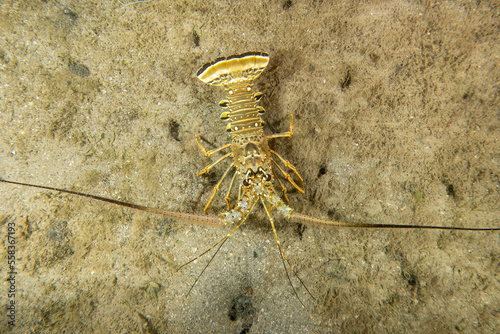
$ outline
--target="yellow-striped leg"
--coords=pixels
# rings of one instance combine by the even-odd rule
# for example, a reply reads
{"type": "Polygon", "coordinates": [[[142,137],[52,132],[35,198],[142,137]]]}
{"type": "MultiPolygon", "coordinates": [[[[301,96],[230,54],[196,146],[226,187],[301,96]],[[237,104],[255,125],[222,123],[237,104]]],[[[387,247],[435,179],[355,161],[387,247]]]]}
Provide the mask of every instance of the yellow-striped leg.
{"type": "Polygon", "coordinates": [[[220,158],[216,161],[210,165],[206,167],[201,171],[197,174],[197,176],[201,176],[202,174],[206,173],[217,164],[223,160],[225,159],[233,156],[233,153],[231,152],[227,154],[220,158]]]}
{"type": "Polygon", "coordinates": [[[231,144],[227,144],[223,146],[218,148],[211,151],[207,151],[200,142],[200,140],[199,140],[201,136],[197,136],[196,139],[196,141],[201,150],[205,156],[210,156],[214,154],[215,153],[227,148],[231,147],[231,144]]]}
{"type": "Polygon", "coordinates": [[[287,160],[283,158],[276,152],[272,150],[270,150],[271,153],[278,157],[285,166],[292,170],[295,174],[300,180],[301,183],[303,180],[303,179],[297,171],[295,167],[287,160]]]}
{"type": "Polygon", "coordinates": [[[219,181],[214,188],[211,196],[205,208],[204,207],[204,212],[207,212],[210,206],[210,205],[214,198],[222,182],[225,178],[230,170],[234,167],[235,163],[233,162],[228,168],[223,175],[219,181]]]}
{"type": "Polygon", "coordinates": [[[288,181],[301,193],[304,194],[304,190],[297,185],[293,180],[290,175],[283,170],[277,163],[274,159],[271,158],[271,160],[276,166],[288,181]]]}
{"type": "Polygon", "coordinates": [[[290,119],[290,127],[288,132],[283,133],[273,134],[265,137],[268,139],[284,137],[288,137],[292,136],[294,131],[293,122],[293,115],[291,114],[289,115],[290,119]]]}
{"type": "MultiPolygon", "coordinates": [[[[232,179],[227,193],[225,197],[226,202],[228,207],[228,210],[231,210],[230,203],[229,204],[230,195],[232,188],[234,184],[235,179],[238,174],[239,173],[235,172],[232,179]]],[[[239,201],[239,198],[238,199],[239,201]]]]}
{"type": "Polygon", "coordinates": [[[274,169],[272,169],[272,172],[275,177],[275,178],[278,182],[282,190],[285,201],[288,202],[288,199],[286,193],[286,188],[278,177],[278,176],[274,169]]]}

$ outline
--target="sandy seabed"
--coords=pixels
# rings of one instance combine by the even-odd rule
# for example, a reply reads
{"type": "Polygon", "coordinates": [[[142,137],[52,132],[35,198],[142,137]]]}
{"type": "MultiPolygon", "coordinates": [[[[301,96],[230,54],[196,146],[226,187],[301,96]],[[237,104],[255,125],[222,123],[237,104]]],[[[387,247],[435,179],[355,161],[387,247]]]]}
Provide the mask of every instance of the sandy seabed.
{"type": "MultiPolygon", "coordinates": [[[[208,147],[218,147],[230,142],[218,106],[223,91],[203,84],[195,76],[198,67],[218,57],[250,51],[264,51],[270,54],[270,64],[255,84],[263,94],[267,134],[287,131],[290,113],[295,117],[295,136],[272,141],[272,148],[294,164],[304,178],[305,196],[289,187],[290,206],[303,213],[322,218],[353,222],[484,227],[500,226],[500,99],[500,42],[498,6],[491,2],[344,1],[242,1],[148,1],[124,5],[117,1],[4,1],[0,6],[0,129],[0,178],[64,188],[175,211],[202,213],[213,187],[228,166],[222,164],[204,178],[195,175],[214,159],[203,157],[193,139],[200,134],[208,147]]],[[[229,230],[189,225],[65,194],[0,184],[0,232],[2,256],[0,272],[8,279],[8,226],[15,226],[16,274],[16,327],[9,326],[7,314],[0,314],[0,331],[48,333],[106,332],[115,333],[389,333],[491,333],[500,331],[500,233],[414,230],[359,230],[300,226],[277,218],[278,233],[291,263],[317,300],[312,299],[295,278],[290,279],[306,307],[302,307],[288,282],[264,210],[260,207],[221,250],[188,297],[188,290],[209,259],[205,257],[178,271],[179,266],[209,248],[229,230]]],[[[211,215],[224,211],[227,180],[213,203],[211,215]]],[[[10,283],[6,279],[0,292],[1,310],[8,306],[10,283]]]]}

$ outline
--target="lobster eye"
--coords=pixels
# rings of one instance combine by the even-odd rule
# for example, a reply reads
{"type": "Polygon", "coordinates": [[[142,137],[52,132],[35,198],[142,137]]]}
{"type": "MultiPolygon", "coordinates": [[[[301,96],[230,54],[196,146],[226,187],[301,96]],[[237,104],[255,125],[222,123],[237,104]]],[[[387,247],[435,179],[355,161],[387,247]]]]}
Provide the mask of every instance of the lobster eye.
{"type": "Polygon", "coordinates": [[[244,186],[249,186],[249,183],[245,178],[242,183],[244,186]]]}
{"type": "Polygon", "coordinates": [[[271,175],[269,174],[265,174],[264,178],[262,179],[265,181],[270,181],[271,179],[271,175]]]}

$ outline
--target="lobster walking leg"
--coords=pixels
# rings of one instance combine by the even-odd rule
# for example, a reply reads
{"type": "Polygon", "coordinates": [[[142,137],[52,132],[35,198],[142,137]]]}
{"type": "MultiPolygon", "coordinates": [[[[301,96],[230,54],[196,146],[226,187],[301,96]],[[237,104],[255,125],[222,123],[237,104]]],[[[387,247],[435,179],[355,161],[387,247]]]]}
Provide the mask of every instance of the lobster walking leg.
{"type": "Polygon", "coordinates": [[[277,163],[274,159],[271,158],[271,160],[284,176],[300,193],[304,194],[304,190],[297,185],[293,180],[290,175],[283,170],[277,163]]]}
{"type": "Polygon", "coordinates": [[[204,155],[208,157],[220,151],[231,147],[231,144],[227,144],[223,146],[213,150],[209,151],[206,150],[202,144],[201,145],[200,138],[202,136],[198,136],[197,135],[196,140],[197,143],[204,155]]]}
{"type": "Polygon", "coordinates": [[[229,153],[223,156],[213,163],[208,166],[207,166],[201,171],[196,175],[199,176],[200,176],[206,173],[212,168],[216,165],[223,160],[227,158],[232,157],[232,152],[229,153]]]}
{"type": "MultiPolygon", "coordinates": [[[[211,196],[205,208],[204,207],[204,212],[207,212],[210,206],[210,205],[214,198],[222,182],[225,178],[229,172],[234,166],[234,164],[235,166],[234,161],[227,169],[214,188],[211,196]]],[[[234,181],[234,176],[233,179],[234,181]]]]}

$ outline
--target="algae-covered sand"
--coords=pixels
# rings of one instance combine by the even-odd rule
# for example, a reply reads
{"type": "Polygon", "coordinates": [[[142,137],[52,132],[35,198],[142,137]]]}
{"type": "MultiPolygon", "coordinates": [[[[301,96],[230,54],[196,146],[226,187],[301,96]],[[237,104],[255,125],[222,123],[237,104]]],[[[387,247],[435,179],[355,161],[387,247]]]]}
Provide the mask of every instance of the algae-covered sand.
{"type": "MultiPolygon", "coordinates": [[[[0,6],[0,77],[1,85],[0,178],[60,187],[170,210],[201,213],[215,184],[228,166],[221,164],[204,178],[195,175],[214,159],[203,157],[194,139],[201,134],[207,147],[219,147],[229,142],[218,104],[223,92],[200,82],[194,75],[200,66],[219,57],[250,51],[264,51],[270,54],[270,63],[255,85],[263,94],[267,134],[288,130],[290,113],[295,117],[295,136],[272,141],[272,148],[294,164],[304,178],[305,196],[289,187],[290,207],[313,216],[352,222],[484,227],[499,226],[500,182],[499,13],[493,2],[436,2],[376,1],[363,3],[319,1],[284,1],[206,2],[153,0],[124,5],[117,1],[82,2],[58,1],[3,2],[0,6]]],[[[177,267],[209,248],[229,230],[188,225],[73,196],[0,184],[0,212],[2,247],[1,274],[7,279],[7,224],[16,224],[16,326],[12,328],[3,312],[0,318],[1,331],[50,333],[75,332],[215,333],[492,332],[500,331],[500,233],[409,230],[356,230],[299,226],[277,218],[278,233],[290,261],[317,300],[312,299],[294,277],[292,283],[306,307],[302,308],[287,280],[268,221],[261,206],[222,248],[188,297],[189,288],[208,261],[208,255],[179,271],[177,267]]],[[[224,211],[227,181],[214,201],[211,215],[224,211]]],[[[0,293],[3,310],[9,301],[6,280],[0,293]]]]}

